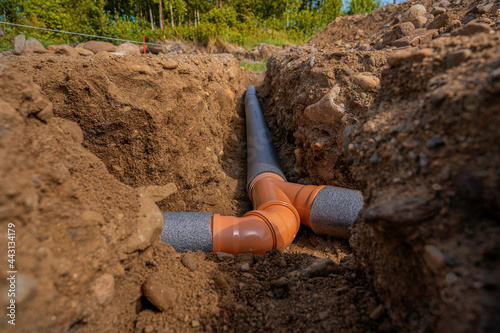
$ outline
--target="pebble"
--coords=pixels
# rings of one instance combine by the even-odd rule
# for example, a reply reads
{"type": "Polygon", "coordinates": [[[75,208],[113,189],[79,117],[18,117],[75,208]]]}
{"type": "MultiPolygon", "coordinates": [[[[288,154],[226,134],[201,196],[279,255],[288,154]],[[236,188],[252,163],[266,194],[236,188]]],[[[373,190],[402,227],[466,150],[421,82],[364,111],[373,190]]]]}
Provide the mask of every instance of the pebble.
{"type": "Polygon", "coordinates": [[[242,265],[241,266],[240,270],[244,272],[248,272],[250,270],[250,266],[249,263],[245,263],[242,265]]]}
{"type": "Polygon", "coordinates": [[[326,311],[319,312],[319,314],[318,315],[320,320],[324,320],[327,319],[330,313],[329,310],[324,310],[326,311]]]}
{"type": "Polygon", "coordinates": [[[315,56],[311,57],[309,64],[310,67],[313,68],[315,63],[315,57],[313,57],[315,56]]]}
{"type": "Polygon", "coordinates": [[[446,262],[446,261],[445,257],[441,251],[434,246],[432,245],[425,245],[424,248],[424,259],[428,267],[435,273],[439,272],[439,270],[445,266],[446,262]]]}
{"type": "Polygon", "coordinates": [[[26,53],[30,52],[39,53],[48,53],[49,51],[45,49],[45,48],[37,39],[33,38],[29,38],[25,43],[25,47],[24,52],[26,53]]]}
{"type": "Polygon", "coordinates": [[[415,18],[410,22],[414,25],[415,29],[416,29],[424,28],[428,20],[427,19],[425,16],[419,16],[415,18]]]}
{"type": "Polygon", "coordinates": [[[445,30],[444,33],[450,33],[454,30],[461,27],[462,25],[462,23],[458,20],[454,20],[450,22],[450,23],[445,30]]]}
{"type": "Polygon", "coordinates": [[[76,52],[80,55],[85,56],[91,56],[95,54],[92,51],[85,49],[81,47],[77,48],[75,48],[76,52]]]}
{"type": "Polygon", "coordinates": [[[340,271],[337,264],[334,263],[331,259],[325,258],[316,258],[310,266],[300,272],[300,278],[311,278],[319,276],[326,276],[333,273],[337,274],[340,271]]]}
{"type": "Polygon", "coordinates": [[[165,284],[161,282],[155,277],[150,277],[143,285],[142,289],[145,296],[151,303],[161,311],[165,311],[174,306],[178,297],[177,292],[172,288],[165,284]]]}
{"type": "Polygon", "coordinates": [[[380,159],[377,153],[375,152],[370,158],[370,163],[373,164],[377,164],[380,160],[380,159]]]}
{"type": "Polygon", "coordinates": [[[98,304],[102,305],[109,302],[113,298],[115,282],[113,275],[106,273],[97,278],[94,284],[93,289],[94,295],[98,304]]]}
{"type": "Polygon", "coordinates": [[[500,82],[500,68],[494,70],[490,73],[488,77],[488,81],[493,84],[493,83],[497,83],[500,82]]]}
{"type": "Polygon", "coordinates": [[[359,45],[358,49],[361,51],[367,51],[371,49],[371,48],[370,44],[366,43],[363,43],[359,45]]]}
{"type": "Polygon", "coordinates": [[[422,5],[418,4],[409,8],[403,15],[401,19],[402,22],[408,22],[415,18],[419,16],[425,16],[427,12],[426,8],[422,5]]]}
{"type": "Polygon", "coordinates": [[[472,52],[468,49],[463,49],[450,54],[446,56],[445,62],[448,69],[459,65],[466,60],[472,55],[472,52]]]}
{"type": "Polygon", "coordinates": [[[438,202],[428,201],[420,197],[413,197],[404,199],[382,202],[371,206],[366,209],[363,216],[366,222],[386,221],[395,224],[410,225],[419,223],[435,216],[436,213],[440,211],[441,206],[438,202]]]}
{"type": "Polygon", "coordinates": [[[439,29],[443,27],[447,27],[450,23],[451,22],[456,19],[455,15],[448,13],[444,13],[444,14],[437,16],[433,21],[428,24],[427,28],[428,30],[435,29],[439,29]]]}
{"type": "Polygon", "coordinates": [[[430,13],[431,14],[435,16],[436,16],[440,15],[446,12],[446,9],[442,7],[436,7],[432,9],[430,13]]]}
{"type": "Polygon", "coordinates": [[[201,326],[200,325],[200,324],[197,320],[193,320],[191,323],[191,325],[193,328],[201,326]]]}
{"type": "Polygon", "coordinates": [[[455,30],[451,32],[452,37],[453,36],[467,36],[476,34],[481,33],[489,33],[493,30],[489,27],[489,25],[482,23],[477,23],[471,22],[461,28],[455,30]]]}
{"type": "Polygon", "coordinates": [[[489,12],[492,8],[494,4],[492,1],[491,3],[490,3],[483,5],[478,5],[476,8],[479,14],[485,14],[489,12]]]}
{"type": "Polygon", "coordinates": [[[19,55],[20,55],[23,53],[25,46],[26,39],[24,35],[20,34],[21,35],[17,35],[14,39],[14,48],[13,50],[14,54],[19,55]]]}
{"type": "Polygon", "coordinates": [[[270,285],[272,294],[272,298],[273,297],[277,299],[282,299],[288,295],[290,282],[287,278],[283,277],[281,277],[281,278],[277,280],[271,281],[270,285]]]}
{"type": "Polygon", "coordinates": [[[351,44],[347,43],[345,45],[344,43],[344,47],[347,51],[348,50],[352,48],[351,44]]]}
{"type": "Polygon", "coordinates": [[[146,327],[145,325],[144,332],[145,333],[152,333],[154,331],[154,327],[151,325],[147,325],[146,327]]]}
{"type": "Polygon", "coordinates": [[[426,141],[426,146],[427,148],[432,150],[444,145],[444,143],[443,139],[438,137],[433,137],[435,138],[431,138],[426,141]]]}
{"type": "Polygon", "coordinates": [[[335,99],[336,99],[340,92],[340,87],[336,85],[316,103],[308,106],[304,111],[304,116],[311,121],[315,121],[320,122],[324,124],[329,125],[333,123],[340,123],[344,114],[344,107],[341,105],[335,103],[335,99]]]}
{"type": "Polygon", "coordinates": [[[178,67],[178,63],[175,61],[171,59],[167,59],[167,60],[162,62],[162,66],[165,70],[166,69],[172,70],[177,68],[178,67]]]}
{"type": "Polygon", "coordinates": [[[20,274],[17,276],[16,283],[17,290],[16,297],[16,304],[20,304],[30,300],[36,295],[38,287],[38,283],[36,279],[28,275],[20,274]]]}
{"type": "Polygon", "coordinates": [[[458,266],[458,263],[454,256],[448,251],[444,250],[446,251],[443,251],[443,254],[445,258],[446,264],[450,267],[454,267],[458,266]]]}
{"type": "Polygon", "coordinates": [[[383,315],[385,310],[384,305],[380,304],[370,313],[369,318],[376,321],[377,320],[383,315]]]}
{"type": "Polygon", "coordinates": [[[55,51],[56,54],[59,54],[67,56],[75,57],[79,56],[78,55],[77,51],[70,46],[66,44],[60,44],[62,45],[58,45],[55,51]]]}
{"type": "Polygon", "coordinates": [[[354,76],[353,77],[354,82],[360,86],[363,90],[370,92],[370,91],[374,91],[379,87],[380,81],[378,78],[369,74],[358,74],[354,76]]]}
{"type": "Polygon", "coordinates": [[[152,242],[158,238],[163,228],[164,222],[163,216],[159,208],[152,200],[141,195],[139,199],[140,204],[140,208],[138,213],[138,217],[134,226],[135,229],[131,236],[127,239],[127,243],[125,249],[124,249],[126,253],[131,253],[139,250],[143,250],[150,246],[152,242]]]}
{"type": "Polygon", "coordinates": [[[194,272],[195,271],[197,270],[198,266],[193,254],[191,253],[184,253],[181,258],[181,262],[185,267],[194,272]]]}

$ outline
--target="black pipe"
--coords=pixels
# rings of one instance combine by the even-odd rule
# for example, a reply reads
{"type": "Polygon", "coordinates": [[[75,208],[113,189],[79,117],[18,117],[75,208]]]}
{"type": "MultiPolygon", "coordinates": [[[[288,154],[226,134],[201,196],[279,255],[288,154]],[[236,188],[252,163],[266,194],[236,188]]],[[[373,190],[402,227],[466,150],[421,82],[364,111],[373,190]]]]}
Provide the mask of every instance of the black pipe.
{"type": "Polygon", "coordinates": [[[260,174],[268,172],[274,173],[286,180],[285,174],[282,168],[275,149],[269,130],[262,112],[256,93],[255,87],[251,85],[247,90],[245,100],[246,125],[247,133],[247,188],[254,179],[260,174]]]}

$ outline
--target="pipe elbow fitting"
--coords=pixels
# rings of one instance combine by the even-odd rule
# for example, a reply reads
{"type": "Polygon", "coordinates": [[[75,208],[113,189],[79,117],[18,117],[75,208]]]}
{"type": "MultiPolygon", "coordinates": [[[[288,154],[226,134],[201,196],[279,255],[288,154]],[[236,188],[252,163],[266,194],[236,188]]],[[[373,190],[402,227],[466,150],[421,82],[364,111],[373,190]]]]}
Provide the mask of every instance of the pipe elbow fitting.
{"type": "Polygon", "coordinates": [[[263,254],[267,251],[277,249],[283,250],[292,243],[299,228],[300,222],[298,214],[294,208],[290,205],[280,203],[276,203],[264,209],[251,211],[247,213],[242,217],[221,216],[216,213],[212,219],[213,252],[242,253],[263,254]]]}

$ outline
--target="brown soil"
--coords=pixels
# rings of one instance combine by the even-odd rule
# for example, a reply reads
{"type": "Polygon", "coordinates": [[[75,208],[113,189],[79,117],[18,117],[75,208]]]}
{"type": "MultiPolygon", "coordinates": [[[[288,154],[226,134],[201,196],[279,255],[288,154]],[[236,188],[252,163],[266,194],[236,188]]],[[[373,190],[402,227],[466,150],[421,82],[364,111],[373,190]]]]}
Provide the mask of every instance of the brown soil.
{"type": "MultiPolygon", "coordinates": [[[[73,332],[298,331],[497,331],[500,295],[499,160],[500,32],[454,37],[446,35],[414,48],[359,51],[354,43],[363,41],[373,45],[415,1],[379,9],[369,15],[338,19],[303,47],[283,50],[269,59],[267,74],[242,71],[233,55],[116,56],[105,53],[75,58],[51,54],[19,56],[0,53],[0,223],[5,231],[9,222],[15,224],[18,283],[16,328],[7,323],[7,315],[0,318],[0,328],[7,331],[73,332]],[[272,251],[263,256],[214,254],[198,252],[178,253],[158,239],[159,211],[203,211],[237,216],[252,208],[245,191],[246,147],[242,98],[248,84],[255,84],[287,177],[299,183],[336,185],[360,189],[365,196],[366,209],[349,242],[315,235],[307,228],[301,229],[294,243],[284,251],[272,251]],[[455,66],[450,66],[450,55],[470,50],[455,66]]],[[[480,3],[466,0],[446,7],[464,23],[473,20],[491,23],[494,31],[498,5],[482,16],[473,9],[480,3]]],[[[1,304],[7,306],[7,269],[2,269],[1,304]]],[[[419,1],[430,11],[437,1],[419,1]]]]}

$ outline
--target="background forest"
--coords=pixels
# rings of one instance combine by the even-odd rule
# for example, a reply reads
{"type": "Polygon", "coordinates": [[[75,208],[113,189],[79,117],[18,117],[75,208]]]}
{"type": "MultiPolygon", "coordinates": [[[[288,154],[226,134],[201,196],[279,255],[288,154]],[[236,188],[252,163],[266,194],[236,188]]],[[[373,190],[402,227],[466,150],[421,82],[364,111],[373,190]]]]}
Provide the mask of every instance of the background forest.
{"type": "MultiPolygon", "coordinates": [[[[211,40],[219,40],[240,45],[249,49],[261,42],[277,45],[287,43],[300,44],[304,42],[338,16],[350,14],[370,12],[381,4],[379,0],[353,0],[349,1],[335,0],[0,0],[0,20],[20,24],[53,29],[140,41],[144,35],[148,41],[159,42],[164,39],[178,39],[206,44],[211,40]]],[[[14,36],[22,32],[28,37],[35,37],[45,44],[57,42],[76,43],[91,39],[84,37],[9,26],[0,24],[5,35],[2,39],[2,48],[11,43],[14,36]]]]}

